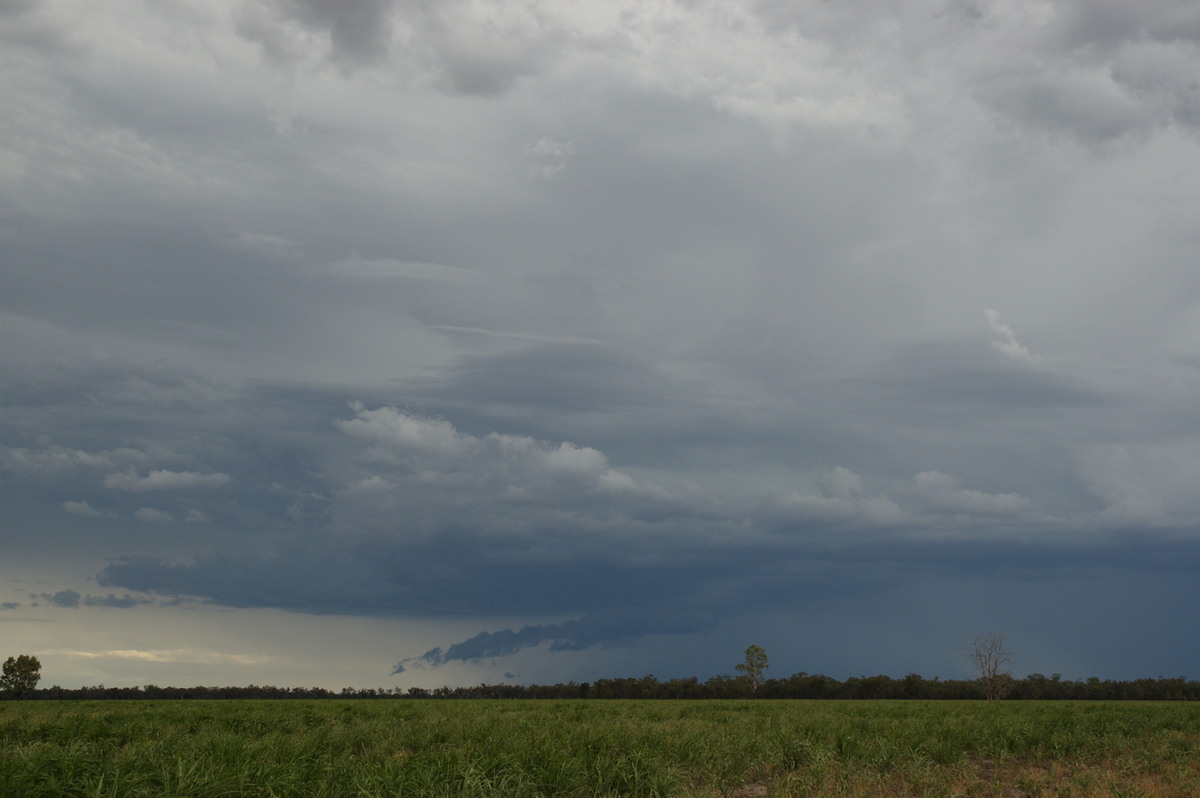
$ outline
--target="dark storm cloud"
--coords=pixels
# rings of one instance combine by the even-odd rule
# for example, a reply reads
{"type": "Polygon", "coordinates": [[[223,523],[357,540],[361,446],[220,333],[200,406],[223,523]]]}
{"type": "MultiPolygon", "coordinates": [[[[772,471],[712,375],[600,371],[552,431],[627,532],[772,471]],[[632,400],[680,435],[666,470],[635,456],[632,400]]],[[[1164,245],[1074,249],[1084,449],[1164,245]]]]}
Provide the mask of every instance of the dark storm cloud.
{"type": "Polygon", "coordinates": [[[20,241],[0,243],[20,285],[3,299],[3,307],[15,313],[32,306],[43,308],[41,318],[74,330],[104,330],[132,336],[151,336],[181,343],[187,341],[227,352],[247,349],[246,341],[265,332],[254,319],[256,308],[261,312],[268,294],[287,303],[289,270],[278,261],[228,249],[210,232],[190,224],[148,225],[136,223],[98,226],[86,223],[65,229],[49,226],[31,232],[20,241]],[[233,295],[223,287],[236,280],[243,288],[233,295]],[[92,269],[78,270],[82,251],[92,269]],[[29,279],[39,273],[47,280],[29,279]]]}
{"type": "Polygon", "coordinates": [[[515,559],[506,545],[483,547],[477,539],[450,540],[429,548],[369,544],[344,551],[331,549],[270,559],[204,557],[191,564],[171,564],[158,560],[130,559],[111,564],[96,577],[100,584],[172,596],[193,596],[234,607],[269,607],[317,613],[377,614],[414,617],[487,611],[541,614],[554,611],[582,611],[589,606],[654,601],[681,586],[662,584],[662,578],[678,576],[669,568],[631,569],[616,565],[577,562],[554,565],[517,561],[502,565],[479,561],[453,562],[454,553],[469,545],[486,556],[515,559]]]}
{"type": "Polygon", "coordinates": [[[1031,42],[1037,59],[1018,66],[1011,62],[990,64],[980,76],[979,94],[1022,122],[1090,142],[1111,143],[1128,134],[1145,135],[1150,129],[1177,123],[1193,126],[1196,121],[1195,64],[1189,53],[1200,32],[1200,17],[1194,8],[1169,0],[1133,11],[1125,3],[1105,2],[1062,2],[1031,42]]]}
{"type": "Polygon", "coordinates": [[[819,403],[827,388],[811,388],[806,407],[761,407],[754,415],[729,412],[737,400],[704,377],[683,377],[666,373],[644,354],[619,347],[561,343],[533,344],[514,351],[464,357],[443,378],[408,382],[405,394],[415,405],[454,417],[467,430],[478,433],[503,429],[550,439],[575,438],[594,442],[627,466],[656,467],[684,461],[693,467],[718,467],[751,451],[760,463],[829,464],[858,433],[843,426],[837,413],[826,413],[819,403]]]}
{"type": "MultiPolygon", "coordinates": [[[[844,468],[827,476],[816,489],[773,497],[719,496],[661,490],[621,472],[598,450],[486,431],[464,432],[444,420],[387,407],[345,406],[334,392],[266,385],[230,402],[219,433],[250,443],[253,460],[227,467],[238,479],[222,490],[240,485],[242,473],[282,481],[274,513],[296,503],[311,513],[303,537],[277,543],[276,557],[205,554],[193,560],[130,559],[113,562],[98,577],[99,584],[171,598],[192,597],[231,607],[273,607],[302,612],[411,617],[449,617],[476,614],[580,615],[578,621],[487,632],[418,661],[427,665],[503,656],[548,643],[552,651],[618,643],[658,634],[692,634],[712,628],[720,617],[808,607],[838,595],[865,597],[918,581],[925,574],[976,574],[983,579],[1014,568],[1049,579],[1069,570],[1186,568],[1195,554],[1165,552],[1143,535],[1137,548],[1053,542],[1082,537],[1073,524],[1041,518],[1020,496],[983,492],[947,474],[916,474],[884,495],[844,468]],[[922,529],[951,534],[949,542],[920,543],[922,529]],[[646,618],[690,618],[686,624],[647,623],[646,618]],[[1030,542],[1029,534],[1050,535],[1045,543],[1030,542]]],[[[1022,379],[1005,365],[953,375],[955,358],[908,358],[867,386],[838,396],[896,404],[920,382],[933,417],[979,404],[1022,418],[1031,407],[1058,406],[1085,413],[1108,410],[1099,390],[1044,391],[1045,376],[1031,377],[1033,399],[996,400],[1004,377],[1022,379]],[[973,384],[980,389],[954,392],[948,386],[973,384]]],[[[35,446],[9,455],[9,466],[35,475],[68,467],[86,474],[121,473],[119,463],[146,451],[35,446]]],[[[118,396],[134,414],[146,397],[125,395],[126,381],[98,392],[111,413],[118,396]]],[[[178,420],[153,415],[143,434],[169,430],[179,438],[178,420]]],[[[65,591],[87,606],[124,606],[121,596],[93,597],[65,591]]],[[[174,390],[175,381],[159,379],[157,390],[174,390]]]]}
{"type": "Polygon", "coordinates": [[[41,594],[40,598],[44,601],[54,606],[68,608],[74,608],[80,606],[81,594],[76,591],[70,590],[64,590],[53,594],[41,594]]]}
{"type": "Polygon", "coordinates": [[[286,41],[287,32],[275,29],[281,21],[292,20],[311,30],[328,36],[332,58],[345,67],[352,68],[377,62],[388,55],[391,43],[393,0],[253,0],[239,10],[238,23],[240,33],[261,43],[268,54],[275,58],[287,58],[295,55],[286,41]]]}
{"type": "MultiPolygon", "coordinates": [[[[246,386],[244,391],[232,391],[174,367],[149,368],[113,361],[86,361],[32,366],[17,383],[19,390],[5,389],[6,417],[0,424],[0,474],[9,488],[0,501],[14,520],[38,507],[59,517],[38,536],[59,548],[64,559],[116,546],[116,553],[143,551],[177,556],[193,549],[193,535],[239,549],[239,543],[320,522],[327,511],[329,483],[315,470],[327,443],[341,439],[328,420],[346,406],[344,398],[328,399],[317,389],[293,392],[286,386],[246,386]],[[176,532],[164,536],[162,522],[172,523],[176,532]]],[[[22,548],[33,539],[13,543],[12,549],[22,548]]]]}
{"type": "Polygon", "coordinates": [[[513,353],[464,358],[445,382],[425,388],[425,395],[446,402],[457,396],[467,398],[463,405],[474,404],[478,397],[488,397],[489,403],[533,416],[547,412],[570,414],[635,411],[650,406],[670,396],[683,394],[688,386],[658,373],[648,364],[631,353],[604,346],[570,345],[529,346],[513,353]]]}
{"type": "Polygon", "coordinates": [[[1103,389],[1078,376],[1054,371],[1050,368],[984,353],[979,344],[937,342],[899,352],[868,374],[845,386],[846,393],[868,401],[877,401],[879,409],[889,405],[918,409],[922,412],[976,416],[983,412],[1019,415],[1057,410],[1080,412],[1100,410],[1114,401],[1103,389]]]}
{"type": "Polygon", "coordinates": [[[82,594],[77,591],[68,589],[52,594],[44,593],[31,595],[31,599],[42,602],[58,608],[76,609],[82,607],[103,607],[125,609],[148,604],[155,603],[153,599],[142,597],[135,597],[125,594],[120,596],[110,593],[102,596],[89,594],[82,594]]]}
{"type": "Polygon", "coordinates": [[[327,38],[330,60],[349,71],[394,61],[413,72],[428,64],[438,73],[438,85],[451,93],[493,97],[509,89],[521,78],[541,71],[565,42],[567,34],[536,9],[498,8],[480,18],[468,4],[455,0],[434,4],[389,0],[254,0],[236,12],[237,30],[243,36],[260,44],[269,60],[288,65],[301,61],[310,53],[312,45],[292,27],[327,38]]]}
{"type": "MultiPolygon", "coordinates": [[[[1081,535],[1072,522],[1047,517],[1020,494],[987,491],[909,458],[905,479],[873,486],[849,469],[835,468],[810,489],[758,495],[662,488],[625,473],[595,448],[490,431],[484,422],[512,411],[476,415],[470,433],[441,418],[381,405],[345,404],[336,390],[266,383],[238,394],[200,392],[185,375],[136,371],[91,382],[91,400],[71,400],[58,410],[68,419],[80,407],[104,407],[110,429],[139,430],[141,443],[124,449],[45,444],[7,451],[7,468],[30,478],[72,470],[102,490],[107,476],[138,486],[153,474],[198,475],[229,472],[219,491],[253,490],[239,494],[244,519],[272,507],[274,528],[295,530],[272,545],[275,557],[204,553],[194,559],[125,559],[111,563],[98,577],[99,584],[171,598],[192,597],[231,607],[271,607],[303,612],[419,617],[483,614],[579,615],[578,624],[531,624],[523,632],[493,632],[423,662],[471,661],[470,651],[518,651],[548,642],[553,651],[632,640],[651,634],[695,633],[730,615],[796,608],[836,595],[872,595],[927,571],[988,575],[1008,567],[1055,573],[1070,567],[1100,569],[1115,561],[1139,571],[1176,558],[1107,548],[1073,550],[1060,541],[1081,535]],[[646,617],[675,618],[685,606],[696,613],[688,625],[646,624],[646,617]],[[240,457],[213,459],[221,440],[239,440],[240,457]],[[178,414],[159,403],[176,392],[190,399],[178,414]],[[920,543],[927,530],[952,535],[948,544],[920,543]],[[224,411],[218,422],[206,409],[219,401],[224,411]],[[1049,539],[1030,547],[1032,529],[1049,539]]],[[[914,429],[987,415],[1006,425],[1056,409],[1103,419],[1115,402],[1098,386],[1005,358],[981,340],[975,345],[906,352],[865,381],[829,384],[826,422],[837,422],[836,405],[859,419],[879,415],[882,426],[914,429]],[[894,411],[922,407],[910,417],[894,411]]],[[[658,406],[688,387],[653,375],[604,347],[536,347],[517,357],[467,360],[459,377],[415,395],[440,398],[449,412],[491,395],[535,418],[536,412],[588,414],[658,406]],[[511,368],[510,382],[477,382],[482,373],[500,379],[511,368]]],[[[711,456],[740,455],[747,442],[727,433],[705,437],[711,456]]],[[[57,438],[80,446],[86,427],[57,429],[57,438]]],[[[103,606],[105,599],[73,593],[79,605],[103,606]]],[[[621,435],[600,423],[592,428],[603,438],[621,435]]],[[[121,506],[90,500],[107,511],[121,506]]]]}
{"type": "Polygon", "coordinates": [[[431,45],[432,60],[441,68],[443,86],[452,92],[485,97],[497,96],[509,90],[523,78],[536,75],[548,66],[569,37],[566,32],[546,22],[536,9],[528,9],[528,18],[510,27],[492,21],[482,24],[455,12],[457,3],[441,4],[415,36],[426,36],[431,45]]]}
{"type": "Polygon", "coordinates": [[[1195,647],[1177,641],[1172,595],[1194,575],[1200,441],[1197,430],[1195,210],[1199,203],[1197,14],[1187,4],[900,2],[877,6],[781,2],[561,4],[299,0],[71,7],[1,0],[0,220],[0,511],[5,519],[10,604],[34,603],[64,624],[153,601],[358,615],[375,627],[418,617],[461,624],[442,641],[398,642],[384,661],[463,668],[493,659],[568,661],[577,649],[618,664],[662,635],[696,650],[753,627],[786,642],[803,623],[816,648],[872,659],[872,636],[914,657],[1009,618],[1036,635],[1043,651],[1129,662],[1142,612],[1175,662],[1195,647]],[[1111,586],[1100,606],[1120,616],[1120,640],[1103,644],[1085,596],[1111,586]],[[94,574],[110,593],[87,592],[94,574]]]}
{"type": "Polygon", "coordinates": [[[1063,4],[1060,26],[1065,42],[1072,46],[1104,45],[1111,46],[1117,43],[1145,39],[1169,42],[1181,40],[1200,40],[1200,11],[1194,5],[1173,0],[1159,0],[1134,8],[1117,0],[1101,0],[1094,2],[1076,1],[1063,4]]]}
{"type": "Polygon", "coordinates": [[[77,54],[79,45],[70,34],[45,19],[43,15],[38,13],[40,5],[38,0],[1,0],[0,5],[0,18],[6,19],[4,27],[0,32],[0,40],[12,46],[25,48],[34,53],[55,53],[60,57],[68,58],[77,54]]]}
{"type": "Polygon", "coordinates": [[[444,420],[358,404],[335,425],[361,449],[342,467],[328,534],[281,545],[275,558],[204,555],[187,564],[142,558],[113,562],[97,578],[100,584],[172,597],[189,596],[228,606],[417,617],[484,614],[581,615],[578,624],[533,624],[519,632],[488,634],[422,660],[429,664],[480,658],[469,651],[513,652],[549,641],[553,650],[568,650],[657,634],[696,632],[724,616],[800,607],[836,595],[866,595],[910,582],[922,571],[986,575],[1013,568],[1052,574],[1067,568],[1101,568],[1117,560],[1136,570],[1152,567],[1150,559],[1130,560],[1118,544],[1122,533],[1085,541],[1071,522],[1049,518],[1022,495],[980,491],[949,474],[926,470],[880,494],[847,468],[835,468],[815,491],[752,498],[669,492],[613,468],[598,450],[499,433],[471,436],[444,420]],[[684,606],[695,613],[684,627],[647,623],[647,618],[676,618],[684,606]]]}
{"type": "Polygon", "coordinates": [[[83,598],[82,602],[85,606],[94,607],[105,607],[121,609],[125,609],[152,603],[151,599],[135,597],[125,594],[118,596],[111,593],[103,596],[88,595],[83,598]]]}
{"type": "MultiPolygon", "coordinates": [[[[592,619],[487,632],[397,663],[396,673],[460,662],[503,657],[544,644],[547,651],[614,645],[645,634],[682,636],[711,632],[714,619],[734,615],[751,625],[754,618],[785,617],[786,634],[771,649],[810,672],[857,674],[888,670],[890,661],[901,661],[923,673],[956,668],[955,655],[981,618],[1019,630],[1020,672],[1057,670],[1082,676],[1102,660],[1115,678],[1130,677],[1157,668],[1184,670],[1197,647],[1191,643],[1177,651],[1161,645],[1135,654],[1116,654],[1113,639],[1142,627],[1157,639],[1162,630],[1187,623],[1186,608],[1197,587],[1188,578],[1198,563],[1200,549],[1192,542],[1171,546],[1146,558],[1146,548],[1135,532],[1129,540],[1099,547],[948,543],[880,545],[844,570],[832,559],[819,570],[832,581],[800,596],[767,587],[761,603],[714,606],[711,614],[696,612],[641,621],[636,614],[609,616],[595,626],[592,619]],[[1078,618],[1077,635],[1063,635],[1063,623],[1078,618]],[[1108,586],[1098,595],[1087,585],[1104,580],[1108,586]],[[876,654],[880,642],[892,651],[887,657],[876,654]],[[1177,598],[1163,604],[1166,593],[1177,598]],[[595,628],[596,634],[576,634],[595,628]]],[[[745,596],[764,587],[757,581],[742,588],[745,596]]],[[[695,664],[682,663],[679,672],[695,674],[695,664]]],[[[746,639],[743,631],[732,642],[746,639]]]]}
{"type": "Polygon", "coordinates": [[[714,620],[695,612],[676,615],[646,614],[636,618],[619,615],[585,616],[579,619],[556,624],[527,625],[516,631],[482,632],[473,637],[443,649],[435,648],[416,658],[399,662],[392,673],[402,673],[411,666],[436,666],[455,661],[472,661],[507,657],[521,650],[550,642],[550,651],[574,651],[650,634],[684,634],[704,631],[712,627],[714,620]]]}

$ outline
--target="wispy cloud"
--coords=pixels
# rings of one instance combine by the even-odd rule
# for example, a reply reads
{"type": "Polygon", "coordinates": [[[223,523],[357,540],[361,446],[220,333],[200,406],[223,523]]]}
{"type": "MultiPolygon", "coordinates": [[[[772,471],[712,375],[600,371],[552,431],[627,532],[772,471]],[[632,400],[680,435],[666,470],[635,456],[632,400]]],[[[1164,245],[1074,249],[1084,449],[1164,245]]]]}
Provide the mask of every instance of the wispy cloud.
{"type": "Polygon", "coordinates": [[[104,486],[110,489],[135,492],[201,488],[217,488],[229,484],[232,480],[228,474],[220,473],[177,472],[162,469],[151,471],[146,477],[140,477],[133,471],[111,474],[104,479],[104,486]]]}
{"type": "Polygon", "coordinates": [[[63,502],[62,506],[67,513],[73,515],[92,518],[111,517],[111,513],[102,512],[94,507],[86,501],[68,501],[63,502]]]}
{"type": "Polygon", "coordinates": [[[150,663],[179,664],[205,664],[260,665],[271,661],[271,657],[267,655],[225,652],[191,648],[178,649],[116,649],[102,650],[52,649],[45,652],[45,656],[60,656],[90,659],[108,659],[129,660],[150,663]]]}
{"type": "Polygon", "coordinates": [[[1027,498],[1012,493],[992,494],[960,487],[960,480],[950,475],[934,471],[920,472],[914,479],[914,492],[934,510],[961,513],[978,516],[1011,514],[1028,508],[1031,504],[1027,498]]]}
{"type": "Polygon", "coordinates": [[[386,258],[366,258],[355,254],[336,262],[327,267],[328,273],[367,280],[407,279],[436,282],[440,281],[457,282],[491,282],[490,278],[484,273],[464,268],[433,263],[423,262],[402,261],[386,258]]]}
{"type": "Polygon", "coordinates": [[[503,331],[473,327],[467,327],[451,325],[429,325],[429,329],[473,335],[477,335],[525,341],[558,344],[570,344],[604,346],[611,346],[610,342],[598,339],[574,336],[548,335],[503,331]]]}
{"type": "Polygon", "coordinates": [[[114,463],[109,452],[91,453],[58,445],[52,445],[40,450],[32,450],[24,448],[13,448],[0,445],[0,464],[10,469],[33,470],[55,470],[75,466],[92,468],[110,466],[114,463]]]}
{"type": "Polygon", "coordinates": [[[1000,313],[990,308],[984,311],[989,327],[1000,339],[992,342],[992,347],[1006,357],[1015,360],[1030,363],[1037,363],[1041,358],[1019,342],[1012,327],[1002,321],[1000,313]]]}
{"type": "Polygon", "coordinates": [[[565,168],[568,161],[576,152],[575,144],[568,141],[559,141],[549,137],[542,137],[525,148],[524,157],[531,177],[546,180],[553,178],[565,168]]]}
{"type": "Polygon", "coordinates": [[[134,517],[141,522],[153,524],[165,524],[172,523],[176,520],[171,513],[153,508],[147,507],[142,507],[135,511],[134,517]]]}

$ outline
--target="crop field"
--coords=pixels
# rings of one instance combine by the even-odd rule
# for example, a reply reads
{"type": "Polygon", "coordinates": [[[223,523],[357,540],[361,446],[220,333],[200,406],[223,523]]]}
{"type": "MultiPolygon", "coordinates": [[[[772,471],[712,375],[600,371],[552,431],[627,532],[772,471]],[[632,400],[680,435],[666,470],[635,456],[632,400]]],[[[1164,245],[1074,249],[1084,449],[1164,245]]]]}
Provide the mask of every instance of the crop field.
{"type": "Polygon", "coordinates": [[[246,700],[242,701],[0,702],[0,796],[437,796],[734,796],[999,796],[1200,796],[1200,703],[832,701],[599,701],[246,700]]]}

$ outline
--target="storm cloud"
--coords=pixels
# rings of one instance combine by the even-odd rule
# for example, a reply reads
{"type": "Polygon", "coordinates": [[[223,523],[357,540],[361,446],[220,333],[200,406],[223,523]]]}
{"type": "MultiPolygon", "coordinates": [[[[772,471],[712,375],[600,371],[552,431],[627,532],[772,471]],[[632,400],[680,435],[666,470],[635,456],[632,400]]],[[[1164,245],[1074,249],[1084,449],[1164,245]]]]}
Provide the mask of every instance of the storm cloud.
{"type": "Polygon", "coordinates": [[[0,2],[0,264],[0,511],[5,519],[4,620],[15,647],[61,653],[61,682],[347,682],[573,678],[634,672],[701,676],[722,670],[753,639],[781,670],[959,674],[964,643],[983,629],[1005,629],[1022,669],[1124,678],[1186,671],[1196,660],[1188,607],[1198,565],[1200,279],[1194,265],[1200,186],[1200,14],[1181,3],[904,1],[869,10],[834,4],[616,2],[590,6],[385,0],[245,0],[91,5],[0,2]],[[113,657],[123,651],[205,651],[204,657],[113,657]],[[312,652],[316,628],[339,638],[338,651],[312,652]]]}

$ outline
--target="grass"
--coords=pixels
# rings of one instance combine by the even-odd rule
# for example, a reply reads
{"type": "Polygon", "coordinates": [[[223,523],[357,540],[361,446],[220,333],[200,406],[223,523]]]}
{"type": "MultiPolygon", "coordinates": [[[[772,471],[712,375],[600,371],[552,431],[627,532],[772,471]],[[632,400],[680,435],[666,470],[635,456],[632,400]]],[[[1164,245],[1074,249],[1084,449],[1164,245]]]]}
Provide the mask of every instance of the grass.
{"type": "Polygon", "coordinates": [[[0,796],[502,796],[509,798],[541,796],[731,796],[738,798],[773,796],[1100,796],[1200,796],[1200,703],[789,701],[246,701],[0,702],[0,796]]]}

